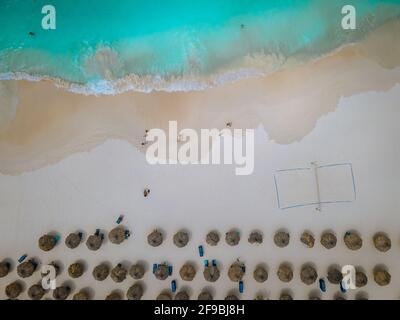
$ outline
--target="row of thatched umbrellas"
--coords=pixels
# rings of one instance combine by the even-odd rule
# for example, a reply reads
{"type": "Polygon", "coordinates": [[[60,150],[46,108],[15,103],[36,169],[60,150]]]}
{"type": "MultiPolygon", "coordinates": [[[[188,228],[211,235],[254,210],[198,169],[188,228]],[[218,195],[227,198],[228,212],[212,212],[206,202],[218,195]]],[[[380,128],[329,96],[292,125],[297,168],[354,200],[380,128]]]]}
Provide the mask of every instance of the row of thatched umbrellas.
{"type": "MultiPolygon", "coordinates": [[[[360,235],[354,231],[348,231],[343,235],[343,240],[347,248],[351,250],[360,250],[363,244],[363,241],[360,235]]],[[[108,238],[112,244],[120,244],[130,237],[130,231],[122,226],[117,226],[108,233],[108,238]]],[[[376,249],[382,252],[388,251],[391,247],[391,240],[384,232],[377,232],[373,237],[373,242],[376,249]]],[[[95,233],[89,236],[86,241],[87,249],[95,251],[101,248],[104,238],[104,234],[98,229],[95,233]]],[[[53,249],[59,240],[59,236],[51,234],[46,234],[39,238],[39,247],[44,251],[49,251],[53,249]]],[[[338,241],[336,235],[332,232],[324,232],[321,236],[320,241],[321,245],[327,249],[331,249],[335,247],[338,241]]],[[[273,238],[275,245],[281,248],[288,246],[290,242],[290,234],[285,231],[277,231],[273,238]]],[[[65,240],[65,244],[68,248],[73,249],[79,246],[83,239],[83,235],[79,231],[68,235],[65,240]]],[[[173,239],[173,243],[180,248],[185,247],[189,241],[189,233],[183,229],[174,234],[173,239]]],[[[164,236],[161,231],[156,229],[147,236],[147,241],[150,246],[157,247],[161,245],[164,240],[164,236]]],[[[235,230],[230,230],[225,235],[225,240],[228,245],[233,246],[238,245],[241,239],[240,231],[235,230]]],[[[315,238],[311,232],[306,231],[301,234],[300,240],[306,247],[313,248],[315,244],[315,238]]],[[[216,246],[220,241],[220,234],[216,231],[210,231],[206,236],[206,243],[211,246],[216,246]]],[[[252,244],[259,244],[263,243],[263,234],[259,231],[252,231],[248,238],[248,242],[252,244]]]]}
{"type": "MultiPolygon", "coordinates": [[[[135,280],[142,279],[145,273],[145,266],[139,263],[132,265],[128,271],[121,263],[111,269],[108,264],[104,263],[94,267],[92,274],[96,280],[103,281],[109,276],[117,283],[124,281],[128,274],[135,280]]],[[[20,263],[17,268],[18,275],[22,278],[30,277],[37,268],[37,264],[32,258],[25,262],[26,254],[19,259],[20,263]]],[[[220,271],[215,259],[210,263],[205,259],[203,274],[205,281],[214,282],[220,278],[220,271]]],[[[231,281],[238,282],[243,285],[242,280],[246,270],[245,264],[237,260],[229,267],[228,276],[231,281]]],[[[114,244],[119,244],[129,238],[130,232],[125,227],[118,225],[108,233],[108,240],[114,244]]],[[[318,274],[314,266],[307,264],[302,267],[300,274],[301,281],[307,285],[317,282],[318,274]]],[[[39,238],[38,242],[40,249],[47,252],[53,249],[61,239],[58,235],[46,234],[39,238]]],[[[356,232],[346,232],[343,238],[346,246],[353,251],[362,248],[362,237],[356,232]]],[[[386,234],[379,232],[374,235],[373,240],[376,249],[382,252],[388,251],[391,247],[391,240],[386,234]]],[[[376,267],[373,272],[375,282],[379,285],[384,286],[390,284],[391,274],[384,267],[376,267]]],[[[86,245],[89,250],[99,250],[104,240],[104,236],[99,229],[87,238],[86,245]]],[[[165,280],[171,275],[172,266],[162,263],[153,265],[153,273],[158,280],[165,280]]],[[[194,265],[190,263],[185,263],[178,272],[183,281],[192,281],[197,273],[194,265]]],[[[280,280],[287,283],[293,279],[293,270],[290,264],[284,263],[279,266],[277,275],[280,280]]],[[[324,232],[320,239],[320,243],[327,249],[335,248],[337,242],[337,236],[332,232],[324,232]]],[[[83,233],[75,232],[68,235],[65,240],[65,245],[71,249],[77,248],[83,240],[83,233]]],[[[69,277],[76,279],[83,275],[86,269],[83,262],[75,262],[68,267],[69,277]]],[[[287,231],[278,231],[274,236],[274,243],[281,248],[288,246],[291,238],[287,231]]],[[[163,232],[154,229],[147,237],[148,245],[155,247],[160,246],[163,242],[163,232]]],[[[189,233],[180,229],[173,237],[174,244],[180,248],[185,247],[189,241],[189,233]]],[[[253,279],[261,284],[268,279],[268,272],[266,266],[258,265],[253,272],[253,279]]],[[[6,286],[6,295],[13,299],[18,297],[23,290],[20,282],[16,281],[6,286]]],[[[333,284],[340,284],[342,280],[342,272],[332,265],[327,272],[328,281],[333,284]]],[[[29,287],[28,296],[32,299],[41,299],[46,292],[39,283],[29,287]]],[[[140,283],[135,283],[126,294],[128,299],[140,299],[143,294],[143,288],[140,283]]],[[[225,235],[225,240],[228,245],[235,246],[240,242],[240,233],[236,230],[230,230],[225,235]]],[[[71,289],[65,285],[53,290],[53,298],[58,299],[65,299],[70,295],[71,289]]],[[[309,248],[314,248],[315,238],[310,232],[305,232],[300,236],[300,241],[309,248]]],[[[206,243],[211,246],[217,246],[220,240],[220,234],[216,231],[211,231],[206,236],[206,243]]],[[[366,285],[368,280],[363,270],[357,270],[356,277],[356,287],[362,287],[366,285]]],[[[248,238],[248,242],[259,244],[263,243],[263,234],[258,231],[252,231],[248,238]]],[[[0,277],[4,277],[11,271],[11,263],[5,260],[0,263],[0,277]]],[[[82,291],[74,295],[74,299],[83,299],[88,298],[88,294],[82,291]]],[[[175,298],[182,299],[188,295],[178,291],[175,298]]],[[[203,291],[198,298],[210,297],[211,293],[203,291]]],[[[165,292],[159,295],[159,299],[168,298],[169,293],[165,292]]],[[[117,298],[117,293],[110,293],[109,299],[117,298]]],[[[53,262],[57,275],[60,271],[59,266],[53,262]]],[[[204,255],[202,244],[199,248],[200,257],[204,255]]],[[[116,221],[120,223],[122,219],[116,221]]]]}
{"type": "MultiPolygon", "coordinates": [[[[117,283],[121,283],[126,279],[128,274],[135,280],[139,280],[143,278],[145,274],[145,265],[138,263],[133,265],[128,269],[121,264],[117,264],[114,268],[110,268],[107,263],[101,263],[93,269],[92,274],[95,280],[99,281],[103,281],[110,276],[113,281],[117,283]]],[[[231,281],[236,282],[241,282],[246,272],[246,267],[243,262],[237,261],[232,263],[228,270],[228,276],[231,281]]],[[[314,266],[307,264],[301,268],[300,277],[301,281],[307,285],[312,285],[318,280],[318,274],[314,266]]],[[[220,277],[220,272],[217,263],[204,265],[203,275],[205,280],[209,282],[216,282],[220,277]]],[[[18,275],[22,278],[29,278],[36,270],[37,265],[33,260],[29,260],[18,265],[17,270],[18,275]]],[[[283,282],[288,283],[292,281],[294,275],[292,266],[288,263],[284,263],[279,266],[276,275],[283,282]]],[[[197,272],[194,264],[187,262],[179,269],[179,274],[182,280],[189,282],[195,278],[197,272]]],[[[385,286],[389,284],[391,279],[390,273],[386,270],[378,266],[373,271],[375,282],[381,286],[385,286]]],[[[335,285],[339,285],[343,278],[342,272],[335,266],[330,266],[327,272],[327,278],[330,283],[335,285]]],[[[83,262],[75,262],[68,267],[68,273],[71,278],[76,279],[82,276],[85,271],[85,266],[83,262]]],[[[7,296],[12,299],[17,298],[24,289],[19,281],[15,281],[7,286],[5,290],[7,296]]],[[[267,281],[269,275],[266,267],[262,263],[254,269],[253,274],[254,280],[260,283],[267,281]]],[[[168,264],[158,264],[153,271],[155,277],[159,280],[166,280],[171,274],[168,264]]],[[[46,291],[39,282],[30,287],[28,291],[28,296],[32,299],[37,300],[42,298],[46,293],[46,291]]],[[[139,281],[127,290],[127,299],[140,299],[143,294],[143,288],[139,281]]],[[[65,299],[71,294],[71,289],[67,286],[62,286],[57,288],[52,292],[55,299],[65,299]]],[[[368,279],[365,273],[361,270],[356,270],[356,288],[362,288],[367,284],[368,279]]],[[[10,264],[4,261],[0,263],[0,276],[3,277],[7,275],[10,270],[10,264]]],[[[74,299],[88,299],[89,295],[85,291],[81,291],[74,295],[74,299]]],[[[52,263],[56,271],[56,275],[59,275],[60,269],[56,263],[52,263]]],[[[177,298],[182,300],[185,292],[180,292],[177,298]]],[[[116,298],[115,294],[111,294],[109,299],[116,298]]],[[[171,295],[170,293],[164,292],[164,295],[171,295]]],[[[203,299],[206,292],[203,292],[203,299]]]]}

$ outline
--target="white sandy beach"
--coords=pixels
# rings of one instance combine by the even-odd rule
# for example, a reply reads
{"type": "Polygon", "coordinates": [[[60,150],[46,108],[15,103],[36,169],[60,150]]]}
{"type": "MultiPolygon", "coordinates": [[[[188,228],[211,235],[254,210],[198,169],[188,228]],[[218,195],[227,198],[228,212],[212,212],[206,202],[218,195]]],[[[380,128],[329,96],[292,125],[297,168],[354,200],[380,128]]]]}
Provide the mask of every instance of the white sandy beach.
{"type": "MultiPolygon", "coordinates": [[[[114,96],[82,96],[57,88],[49,81],[36,82],[16,81],[3,84],[3,90],[18,92],[15,118],[11,107],[0,109],[8,120],[0,124],[0,246],[1,258],[17,259],[24,252],[44,263],[56,260],[63,261],[64,271],[58,280],[73,282],[73,289],[93,288],[93,298],[102,299],[113,289],[125,290],[135,282],[129,278],[119,285],[108,279],[102,283],[93,281],[91,271],[99,262],[108,261],[112,263],[147,261],[144,299],[153,299],[163,288],[169,288],[171,279],[177,279],[179,289],[189,287],[194,299],[204,287],[211,287],[217,298],[223,299],[231,289],[237,292],[237,285],[229,281],[227,273],[230,264],[239,258],[247,264],[243,299],[253,299],[258,292],[276,300],[283,289],[290,289],[296,299],[307,299],[310,292],[318,289],[318,284],[307,286],[301,283],[299,274],[302,264],[314,263],[320,276],[324,276],[330,264],[352,264],[363,267],[369,279],[367,287],[346,294],[348,300],[365,291],[370,299],[400,299],[399,233],[400,181],[400,156],[398,123],[400,118],[400,43],[393,40],[400,29],[400,22],[395,22],[382,28],[362,43],[347,47],[318,61],[282,71],[267,77],[248,79],[201,92],[177,93],[156,92],[149,94],[129,92],[114,96]],[[168,120],[177,120],[181,128],[222,128],[230,120],[235,128],[256,128],[255,174],[245,177],[234,176],[234,166],[149,166],[141,143],[145,129],[168,126],[168,120]],[[273,176],[278,169],[308,166],[313,160],[321,164],[349,162],[353,165],[358,199],[349,203],[323,205],[320,214],[313,206],[284,210],[278,208],[273,176]],[[83,243],[77,250],[68,250],[63,243],[47,254],[39,251],[37,240],[44,232],[57,231],[64,236],[78,228],[92,234],[96,228],[111,230],[119,214],[125,214],[124,224],[132,230],[132,238],[118,247],[107,242],[99,252],[89,252],[83,243]],[[204,239],[207,232],[215,228],[222,234],[234,227],[241,231],[242,239],[238,247],[228,247],[222,240],[219,246],[212,248],[206,245],[204,239]],[[202,275],[202,261],[197,254],[198,244],[205,244],[205,259],[217,259],[222,269],[222,277],[214,284],[207,284],[202,275]],[[174,267],[173,277],[164,282],[156,280],[151,271],[151,263],[164,261],[172,263],[174,267]],[[344,232],[355,229],[363,236],[364,244],[360,251],[348,251],[343,242],[344,232]],[[372,237],[376,231],[385,231],[392,238],[392,250],[381,254],[373,246],[372,237]],[[65,270],[69,264],[84,258],[89,270],[78,280],[70,281],[65,270]],[[373,280],[373,267],[384,264],[392,275],[391,286],[379,287],[373,280]],[[185,261],[195,262],[198,272],[192,283],[183,283],[177,272],[185,261]],[[283,284],[276,276],[276,270],[281,262],[289,262],[293,265],[295,276],[291,283],[283,284]],[[292,243],[285,249],[278,249],[272,242],[273,233],[282,227],[290,231],[292,243]],[[163,229],[168,239],[158,248],[150,248],[146,242],[146,235],[157,227],[163,229]],[[321,232],[332,229],[338,237],[338,246],[329,252],[318,242],[321,232]],[[187,228],[191,234],[189,245],[181,250],[173,246],[172,235],[181,228],[187,228]],[[255,283],[251,273],[258,263],[266,264],[270,277],[265,284],[255,283]],[[312,230],[317,240],[314,249],[307,249],[298,241],[303,230],[312,230]],[[247,241],[248,234],[254,229],[262,230],[265,238],[263,245],[250,245],[247,241]],[[142,198],[145,187],[152,189],[150,197],[142,198]]],[[[338,287],[327,283],[328,291],[322,298],[330,299],[340,291],[338,287]]],[[[0,288],[18,278],[15,271],[0,280],[0,288]]],[[[40,280],[38,272],[26,282],[26,287],[40,280]]],[[[15,100],[8,97],[2,99],[12,107],[15,100]]],[[[0,289],[0,298],[4,298],[4,290],[0,289]]],[[[20,298],[27,298],[26,290],[20,298]]]]}
{"type": "MultiPolygon", "coordinates": [[[[123,140],[110,140],[89,152],[75,154],[54,165],[16,176],[0,175],[0,231],[2,235],[1,250],[3,256],[15,259],[25,252],[45,263],[55,260],[61,260],[65,268],[76,260],[83,259],[87,262],[89,270],[81,279],[73,281],[75,290],[91,286],[97,299],[102,299],[113,289],[126,290],[135,280],[129,279],[118,285],[107,279],[104,283],[94,282],[90,271],[99,262],[108,261],[115,265],[122,260],[132,264],[138,260],[147,261],[148,271],[143,281],[146,287],[145,298],[152,299],[164,288],[169,288],[171,278],[164,282],[156,280],[150,271],[151,263],[167,261],[174,265],[178,288],[189,287],[194,298],[203,287],[212,287],[217,298],[224,298],[228,291],[238,287],[226,277],[227,267],[238,258],[246,262],[249,271],[244,279],[246,288],[243,298],[251,299],[260,291],[272,299],[278,298],[281,290],[290,287],[296,299],[306,299],[310,291],[318,289],[316,284],[308,287],[300,282],[299,273],[302,263],[313,262],[321,276],[331,264],[353,264],[364,267],[370,281],[365,288],[346,294],[350,300],[359,292],[367,292],[370,299],[398,299],[400,282],[398,261],[400,238],[398,231],[399,190],[397,186],[400,176],[398,165],[400,158],[398,144],[398,127],[400,90],[398,86],[387,93],[368,93],[342,100],[337,111],[322,118],[312,133],[298,143],[282,145],[267,141],[267,136],[261,128],[256,133],[256,167],[254,176],[235,177],[232,166],[149,166],[142,153],[123,140]],[[314,206],[288,210],[278,210],[272,176],[276,169],[306,166],[313,160],[326,163],[351,161],[354,166],[358,197],[354,203],[322,206],[322,213],[316,212],[314,206]],[[77,250],[69,250],[62,244],[48,253],[39,252],[37,238],[47,231],[57,231],[64,235],[79,228],[91,234],[98,227],[110,231],[119,214],[125,214],[124,224],[132,230],[133,237],[119,247],[108,243],[98,252],[89,252],[83,243],[77,250]],[[313,249],[306,249],[299,241],[300,234],[306,229],[313,231],[317,239],[325,229],[333,229],[339,237],[338,246],[329,252],[317,242],[313,249]],[[211,229],[216,228],[223,233],[236,226],[242,233],[242,240],[238,247],[229,247],[223,242],[214,249],[204,244],[204,236],[211,229]],[[223,275],[217,283],[210,285],[205,282],[201,273],[202,262],[197,253],[197,246],[201,243],[205,246],[205,258],[216,258],[221,265],[223,275]],[[355,229],[363,235],[364,247],[354,253],[344,246],[342,235],[349,229],[355,229]],[[379,287],[373,282],[372,270],[377,263],[386,265],[393,276],[389,287],[379,287]],[[372,236],[377,230],[383,230],[391,236],[393,248],[387,253],[380,253],[373,247],[372,236]],[[193,283],[183,283],[176,272],[185,261],[194,261],[199,271],[193,283]],[[292,241],[288,248],[278,249],[272,242],[273,232],[283,227],[291,231],[292,241]],[[275,273],[282,261],[293,263],[295,278],[288,284],[280,283],[275,273]],[[150,248],[146,242],[146,235],[157,227],[162,228],[168,237],[160,248],[150,248]],[[189,246],[177,250],[172,243],[172,236],[179,228],[187,228],[191,234],[189,246]],[[258,284],[252,278],[252,270],[259,263],[264,263],[269,269],[269,278],[265,284],[258,284]],[[246,239],[252,229],[261,229],[266,239],[262,245],[250,245],[246,239]],[[150,198],[142,198],[143,186],[151,187],[150,198]]],[[[324,299],[332,298],[339,290],[337,286],[329,285],[324,299]]],[[[0,280],[1,287],[17,278],[15,272],[0,280]]],[[[39,274],[35,274],[26,285],[39,281],[39,274]]],[[[59,282],[69,280],[64,270],[59,282]]]]}

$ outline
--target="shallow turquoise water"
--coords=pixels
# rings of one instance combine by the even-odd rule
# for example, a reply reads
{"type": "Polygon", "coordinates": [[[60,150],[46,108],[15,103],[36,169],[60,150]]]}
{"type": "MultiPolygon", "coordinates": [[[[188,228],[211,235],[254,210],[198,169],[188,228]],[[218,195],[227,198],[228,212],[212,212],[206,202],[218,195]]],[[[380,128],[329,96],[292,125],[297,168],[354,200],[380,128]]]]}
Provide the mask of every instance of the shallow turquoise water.
{"type": "Polygon", "coordinates": [[[326,53],[347,42],[358,40],[366,33],[387,20],[400,15],[400,0],[351,0],[357,11],[358,31],[348,32],[341,30],[341,8],[348,0],[148,0],[6,0],[0,0],[0,72],[3,78],[17,71],[34,76],[50,76],[81,84],[95,83],[105,79],[119,79],[132,74],[153,79],[192,76],[207,76],[229,69],[239,68],[243,57],[271,56],[277,67],[289,57],[296,56],[306,60],[326,53]],[[57,30],[43,30],[41,26],[41,7],[46,4],[53,4],[57,11],[57,30]],[[35,32],[33,37],[28,32],[35,32]]]}

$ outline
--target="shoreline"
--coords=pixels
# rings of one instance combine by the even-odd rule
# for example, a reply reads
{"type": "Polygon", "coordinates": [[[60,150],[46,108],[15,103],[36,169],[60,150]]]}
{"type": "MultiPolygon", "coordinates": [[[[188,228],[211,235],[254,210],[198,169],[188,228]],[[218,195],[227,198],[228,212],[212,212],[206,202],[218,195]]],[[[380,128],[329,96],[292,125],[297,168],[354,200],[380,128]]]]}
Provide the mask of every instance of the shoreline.
{"type": "Polygon", "coordinates": [[[128,141],[142,152],[146,151],[141,145],[145,130],[151,128],[167,129],[169,119],[178,121],[179,128],[223,128],[227,122],[232,122],[234,128],[255,128],[262,124],[270,139],[279,144],[289,144],[300,140],[314,129],[317,120],[324,115],[335,110],[340,99],[370,91],[387,91],[400,82],[400,44],[394,40],[400,31],[400,19],[383,26],[371,34],[362,42],[345,47],[336,52],[311,62],[287,68],[266,76],[244,79],[202,91],[178,92],[157,91],[148,93],[130,91],[115,95],[90,96],[77,94],[55,86],[54,82],[47,80],[31,82],[25,80],[0,82],[16,88],[10,91],[13,96],[6,100],[14,101],[15,115],[9,110],[4,111],[6,122],[0,125],[0,173],[13,175],[37,169],[57,162],[73,153],[87,151],[109,139],[122,139],[128,141]]]}
{"type": "Polygon", "coordinates": [[[280,64],[271,62],[274,58],[267,55],[245,56],[238,64],[237,69],[232,67],[208,76],[195,76],[189,75],[177,77],[172,76],[168,78],[164,78],[157,76],[142,76],[134,74],[127,75],[119,79],[102,79],[97,81],[85,83],[71,82],[61,78],[44,75],[36,75],[23,72],[14,72],[0,73],[0,81],[21,81],[38,82],[45,81],[52,82],[55,87],[77,94],[91,96],[96,96],[119,95],[130,91],[142,93],[167,92],[165,93],[184,92],[203,91],[232,84],[248,79],[268,77],[291,68],[312,64],[335,55],[346,49],[360,44],[357,42],[342,45],[335,49],[320,56],[310,58],[309,60],[303,61],[299,59],[295,56],[291,57],[280,64]]]}
{"type": "MultiPolygon", "coordinates": [[[[245,56],[215,73],[200,75],[191,74],[165,77],[157,75],[148,75],[128,74],[120,78],[112,78],[112,64],[108,65],[107,61],[116,59],[114,49],[108,46],[98,47],[93,57],[91,63],[103,68],[104,78],[91,82],[84,83],[74,82],[58,77],[11,71],[0,73],[0,81],[16,80],[21,81],[48,81],[53,82],[55,86],[77,94],[98,96],[107,95],[116,95],[131,91],[142,93],[165,92],[187,92],[208,90],[216,87],[228,85],[251,78],[267,77],[279,72],[295,67],[312,64],[335,55],[353,46],[358,46],[379,34],[385,33],[383,30],[399,24],[400,18],[392,18],[354,42],[346,42],[330,51],[305,58],[301,52],[289,57],[282,57],[269,54],[258,53],[245,56]]],[[[31,49],[31,55],[46,55],[40,51],[31,49]]]]}

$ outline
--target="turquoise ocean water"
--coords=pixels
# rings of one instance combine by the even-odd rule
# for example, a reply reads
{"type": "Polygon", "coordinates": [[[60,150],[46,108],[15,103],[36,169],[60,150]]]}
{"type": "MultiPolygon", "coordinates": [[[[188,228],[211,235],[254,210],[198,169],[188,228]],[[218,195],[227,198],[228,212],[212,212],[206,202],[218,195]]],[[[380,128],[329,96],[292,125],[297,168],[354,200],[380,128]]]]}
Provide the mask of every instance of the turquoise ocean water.
{"type": "Polygon", "coordinates": [[[159,83],[169,82],[170,90],[185,90],[185,79],[191,79],[190,89],[196,87],[193,79],[207,79],[219,74],[220,81],[231,79],[256,70],[274,70],[291,57],[306,61],[327,53],[347,43],[359,40],[367,33],[388,20],[400,16],[400,0],[187,0],[0,0],[0,79],[16,77],[31,78],[49,77],[57,78],[97,93],[113,93],[117,88],[145,90],[164,87],[159,83]],[[349,2],[357,8],[357,30],[349,32],[341,29],[341,8],[349,2]],[[41,9],[46,3],[56,7],[56,30],[42,30],[41,25],[42,16],[41,9]],[[121,86],[121,79],[125,79],[125,85],[121,86]]]}

